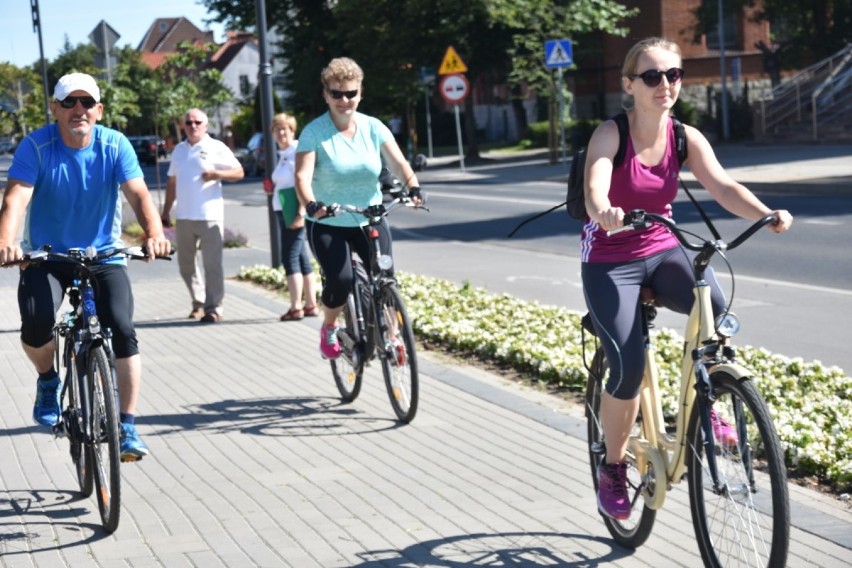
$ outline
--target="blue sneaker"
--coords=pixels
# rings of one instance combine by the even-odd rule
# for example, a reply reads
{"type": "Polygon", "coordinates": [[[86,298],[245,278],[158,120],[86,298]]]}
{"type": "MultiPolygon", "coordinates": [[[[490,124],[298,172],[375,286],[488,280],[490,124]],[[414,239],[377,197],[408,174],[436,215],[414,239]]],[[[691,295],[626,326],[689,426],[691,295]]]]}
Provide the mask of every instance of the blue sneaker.
{"type": "Polygon", "coordinates": [[[147,446],[142,442],[134,425],[122,423],[121,428],[120,453],[120,458],[122,462],[130,462],[140,460],[149,453],[147,446]]]}
{"type": "Polygon", "coordinates": [[[33,412],[33,420],[38,424],[45,426],[51,427],[57,424],[59,420],[61,412],[60,403],[60,390],[61,382],[59,376],[55,376],[52,380],[37,380],[37,392],[33,412]]]}

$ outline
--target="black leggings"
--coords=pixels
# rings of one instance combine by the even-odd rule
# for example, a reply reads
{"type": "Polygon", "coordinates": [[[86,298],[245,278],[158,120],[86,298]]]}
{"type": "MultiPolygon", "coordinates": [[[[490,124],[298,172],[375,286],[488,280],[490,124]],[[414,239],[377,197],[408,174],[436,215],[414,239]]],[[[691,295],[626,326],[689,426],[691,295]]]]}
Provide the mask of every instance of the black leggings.
{"type": "MultiPolygon", "coordinates": [[[[322,270],[323,286],[321,297],[323,304],[331,308],[337,308],[345,303],[353,284],[353,272],[350,259],[353,249],[368,265],[370,252],[370,243],[364,232],[372,227],[338,227],[317,222],[307,221],[306,225],[308,240],[313,253],[322,270]]],[[[383,218],[381,224],[374,227],[378,230],[381,253],[392,255],[392,239],[389,225],[383,218]]]]}
{"type": "MultiPolygon", "coordinates": [[[[623,263],[583,263],[581,270],[585,300],[610,366],[610,376],[605,389],[613,397],[624,400],[634,399],[639,393],[645,363],[639,299],[641,288],[648,287],[654,290],[657,303],[678,313],[689,313],[694,302],[694,279],[691,262],[694,255],[679,247],[645,258],[623,263]]],[[[708,268],[704,276],[711,288],[711,299],[714,316],[723,313],[725,298],[712,270],[708,268]]]]}
{"type": "MultiPolygon", "coordinates": [[[[37,348],[45,345],[53,338],[52,331],[57,312],[61,306],[66,288],[72,284],[74,267],[63,263],[46,262],[39,265],[31,265],[21,272],[18,289],[18,300],[21,318],[21,340],[26,345],[37,348]]],[[[138,343],[132,320],[134,309],[132,290],[126,266],[118,264],[104,264],[91,267],[93,274],[93,284],[97,314],[104,326],[112,331],[112,348],[117,359],[125,358],[138,354],[138,343]]]]}

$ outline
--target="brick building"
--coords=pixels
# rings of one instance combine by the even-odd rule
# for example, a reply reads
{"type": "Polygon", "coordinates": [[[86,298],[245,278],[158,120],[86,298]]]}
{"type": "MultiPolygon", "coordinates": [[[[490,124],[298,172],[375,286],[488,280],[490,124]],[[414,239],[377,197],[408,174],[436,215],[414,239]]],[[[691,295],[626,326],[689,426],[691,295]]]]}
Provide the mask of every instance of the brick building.
{"type": "MultiPolygon", "coordinates": [[[[576,113],[579,118],[596,118],[610,116],[620,110],[622,101],[621,66],[628,50],[637,41],[650,36],[662,36],[676,41],[681,46],[685,75],[681,97],[693,104],[701,111],[712,111],[713,93],[721,91],[721,72],[718,33],[703,35],[697,43],[694,39],[696,20],[694,13],[701,0],[623,0],[623,4],[640,9],[640,13],[625,23],[630,30],[628,36],[623,38],[606,35],[602,33],[584,38],[575,48],[577,69],[567,74],[572,80],[571,89],[576,97],[576,113]]],[[[739,13],[726,15],[724,28],[727,88],[735,97],[740,95],[744,85],[748,81],[748,98],[752,101],[771,87],[770,77],[765,68],[764,54],[755,45],[761,41],[769,45],[769,23],[752,21],[755,8],[747,8],[739,13]]]]}

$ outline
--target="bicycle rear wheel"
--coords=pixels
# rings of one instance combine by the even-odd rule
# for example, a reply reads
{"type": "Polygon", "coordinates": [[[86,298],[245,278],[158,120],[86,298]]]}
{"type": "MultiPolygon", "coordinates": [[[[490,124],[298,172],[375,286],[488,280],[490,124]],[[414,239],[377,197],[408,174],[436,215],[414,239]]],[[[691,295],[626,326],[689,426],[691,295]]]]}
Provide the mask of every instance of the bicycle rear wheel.
{"type": "MultiPolygon", "coordinates": [[[[84,430],[82,421],[83,395],[86,380],[78,370],[78,362],[73,345],[73,341],[70,337],[64,342],[65,388],[67,399],[63,400],[64,406],[62,417],[64,430],[69,440],[69,451],[74,464],[82,497],[88,497],[92,494],[94,486],[93,456],[90,445],[84,444],[84,430]]],[[[55,336],[56,345],[61,345],[58,332],[55,336]]]]}
{"type": "Polygon", "coordinates": [[[98,505],[103,526],[107,533],[113,533],[118,526],[120,513],[120,433],[112,369],[103,346],[96,346],[91,349],[88,360],[88,373],[92,404],[91,425],[93,435],[91,449],[94,460],[98,505]]]}
{"type": "Polygon", "coordinates": [[[358,324],[357,314],[354,297],[350,294],[338,319],[337,324],[340,328],[338,339],[341,346],[341,356],[337,359],[331,360],[330,363],[334,380],[343,402],[353,402],[358,396],[362,386],[364,362],[362,339],[358,324]]]}
{"type": "MultiPolygon", "coordinates": [[[[650,535],[655,521],[656,511],[646,506],[641,491],[653,490],[653,483],[648,488],[642,485],[643,475],[653,480],[653,471],[641,472],[637,469],[635,461],[628,453],[627,462],[628,495],[633,505],[629,519],[617,520],[601,513],[602,518],[610,534],[617,543],[628,548],[635,548],[643,544],[650,535]]],[[[603,349],[598,349],[595,354],[591,366],[586,389],[586,402],[587,434],[591,472],[596,496],[598,489],[598,469],[605,457],[605,443],[600,418],[600,408],[603,389],[608,377],[609,369],[603,349]]],[[[641,409],[633,433],[641,427],[641,409]]],[[[665,471],[658,474],[665,475],[665,471]]]]}
{"type": "Polygon", "coordinates": [[[419,380],[414,335],[401,295],[394,285],[382,286],[381,295],[378,306],[382,311],[385,327],[379,345],[383,372],[390,402],[398,419],[404,423],[410,423],[416,415],[419,399],[419,380]]]}
{"type": "Polygon", "coordinates": [[[712,406],[717,416],[733,425],[737,432],[736,440],[715,441],[715,462],[721,487],[714,488],[704,444],[704,431],[701,426],[700,405],[694,405],[688,423],[688,486],[695,533],[705,566],[785,566],[789,543],[789,506],[786,473],[782,450],[765,403],[751,380],[739,380],[726,372],[716,371],[710,375],[716,398],[712,406]]]}

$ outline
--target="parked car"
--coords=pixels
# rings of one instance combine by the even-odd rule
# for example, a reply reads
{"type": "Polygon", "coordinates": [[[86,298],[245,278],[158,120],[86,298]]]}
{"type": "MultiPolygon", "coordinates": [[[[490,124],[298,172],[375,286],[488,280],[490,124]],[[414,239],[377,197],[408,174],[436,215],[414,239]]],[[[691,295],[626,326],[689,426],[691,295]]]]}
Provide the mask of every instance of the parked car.
{"type": "Polygon", "coordinates": [[[165,141],[153,135],[147,135],[145,136],[127,136],[135,151],[140,164],[155,164],[158,156],[164,159],[168,153],[165,145],[165,141]]]}
{"type": "Polygon", "coordinates": [[[241,164],[247,176],[260,176],[264,174],[265,168],[265,157],[263,145],[263,134],[260,132],[255,132],[252,136],[244,148],[239,148],[234,152],[241,164]]]}

